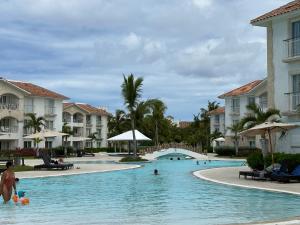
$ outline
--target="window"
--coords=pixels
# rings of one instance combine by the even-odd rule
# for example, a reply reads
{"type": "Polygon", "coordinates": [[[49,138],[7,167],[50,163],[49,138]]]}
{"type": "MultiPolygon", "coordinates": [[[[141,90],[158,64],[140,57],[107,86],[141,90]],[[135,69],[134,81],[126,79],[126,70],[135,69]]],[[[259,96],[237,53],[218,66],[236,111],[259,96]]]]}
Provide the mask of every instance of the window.
{"type": "Polygon", "coordinates": [[[91,134],[91,128],[87,128],[86,131],[86,136],[92,135],[91,134]]]}
{"type": "Polygon", "coordinates": [[[220,116],[219,115],[215,115],[215,123],[218,124],[220,123],[220,116]]]}
{"type": "Polygon", "coordinates": [[[54,130],[54,121],[48,120],[47,121],[46,119],[45,124],[46,129],[53,130],[54,130]]]}
{"type": "Polygon", "coordinates": [[[300,102],[300,75],[293,75],[292,78],[292,108],[293,110],[297,110],[298,106],[299,108],[300,102]]]}
{"type": "Polygon", "coordinates": [[[97,148],[101,148],[101,142],[99,141],[97,141],[97,148]]]}
{"type": "Polygon", "coordinates": [[[297,21],[292,23],[292,40],[293,40],[292,44],[291,48],[292,46],[292,56],[296,56],[300,55],[300,21],[297,21]]]}
{"type": "Polygon", "coordinates": [[[232,108],[232,112],[239,113],[240,109],[240,99],[238,98],[233,98],[231,104],[232,102],[231,106],[232,108]]]}
{"type": "Polygon", "coordinates": [[[52,99],[46,99],[45,106],[45,113],[48,114],[54,114],[54,108],[55,110],[54,104],[55,106],[55,101],[52,99]]]}
{"type": "Polygon", "coordinates": [[[34,106],[33,108],[34,103],[33,102],[33,98],[25,98],[24,101],[24,109],[25,113],[32,113],[35,111],[33,110],[34,106]]]}
{"type": "Polygon", "coordinates": [[[101,125],[101,116],[97,116],[96,121],[96,125],[101,125]]]}
{"type": "Polygon", "coordinates": [[[45,144],[45,148],[47,149],[51,149],[52,147],[52,141],[46,141],[45,144]]]}
{"type": "Polygon", "coordinates": [[[24,148],[30,148],[33,146],[31,144],[33,143],[30,141],[24,141],[24,148]]]}
{"type": "Polygon", "coordinates": [[[267,93],[265,93],[259,96],[259,104],[261,109],[263,110],[267,108],[268,104],[268,100],[267,97],[268,99],[267,93]]]}
{"type": "Polygon", "coordinates": [[[96,130],[98,139],[102,138],[101,137],[101,129],[98,129],[96,130]]]}
{"type": "Polygon", "coordinates": [[[91,116],[90,115],[86,115],[86,123],[87,125],[91,125],[91,116]]]}
{"type": "Polygon", "coordinates": [[[250,148],[255,148],[256,147],[256,143],[255,140],[250,140],[249,143],[250,148]]]}
{"type": "Polygon", "coordinates": [[[240,120],[232,120],[232,125],[234,125],[240,122],[238,121],[240,120]]]}
{"type": "Polygon", "coordinates": [[[253,104],[255,104],[255,97],[253,96],[249,97],[248,98],[248,105],[253,104]]]}

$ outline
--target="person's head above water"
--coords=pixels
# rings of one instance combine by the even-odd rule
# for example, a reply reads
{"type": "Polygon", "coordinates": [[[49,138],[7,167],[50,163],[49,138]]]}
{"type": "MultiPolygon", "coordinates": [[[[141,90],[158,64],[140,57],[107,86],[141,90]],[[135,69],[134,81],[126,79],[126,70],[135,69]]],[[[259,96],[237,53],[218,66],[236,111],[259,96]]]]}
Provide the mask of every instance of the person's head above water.
{"type": "Polygon", "coordinates": [[[156,169],[154,169],[154,175],[158,175],[158,170],[156,169]]]}

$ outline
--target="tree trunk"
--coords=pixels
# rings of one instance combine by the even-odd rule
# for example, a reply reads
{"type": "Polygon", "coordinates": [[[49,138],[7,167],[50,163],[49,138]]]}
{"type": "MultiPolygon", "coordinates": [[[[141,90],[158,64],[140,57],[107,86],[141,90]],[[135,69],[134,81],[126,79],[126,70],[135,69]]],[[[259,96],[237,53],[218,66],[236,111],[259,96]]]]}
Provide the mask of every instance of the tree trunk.
{"type": "Polygon", "coordinates": [[[159,122],[155,121],[155,135],[156,145],[157,147],[159,142],[158,137],[158,123],[159,122]]]}
{"type": "Polygon", "coordinates": [[[134,117],[132,114],[131,119],[131,123],[133,135],[133,154],[136,159],[137,156],[137,146],[136,142],[135,129],[134,117]]]}
{"type": "Polygon", "coordinates": [[[238,156],[238,149],[239,151],[238,147],[239,143],[238,142],[238,138],[236,135],[235,140],[235,155],[238,156]]]}

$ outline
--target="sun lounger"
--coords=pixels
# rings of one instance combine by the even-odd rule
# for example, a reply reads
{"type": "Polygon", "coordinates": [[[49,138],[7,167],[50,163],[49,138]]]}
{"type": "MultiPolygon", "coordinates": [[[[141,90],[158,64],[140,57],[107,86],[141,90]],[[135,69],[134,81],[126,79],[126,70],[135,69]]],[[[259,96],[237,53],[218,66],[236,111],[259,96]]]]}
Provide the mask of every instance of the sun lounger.
{"type": "Polygon", "coordinates": [[[56,161],[51,160],[51,158],[48,153],[45,152],[41,152],[41,155],[44,162],[44,164],[34,166],[34,170],[47,169],[59,169],[64,170],[68,169],[73,168],[74,165],[71,163],[59,163],[56,161]]]}
{"type": "Polygon", "coordinates": [[[298,165],[290,174],[285,172],[281,172],[275,173],[272,174],[272,179],[275,180],[279,181],[280,182],[290,182],[292,180],[300,181],[300,165],[298,165]]]}

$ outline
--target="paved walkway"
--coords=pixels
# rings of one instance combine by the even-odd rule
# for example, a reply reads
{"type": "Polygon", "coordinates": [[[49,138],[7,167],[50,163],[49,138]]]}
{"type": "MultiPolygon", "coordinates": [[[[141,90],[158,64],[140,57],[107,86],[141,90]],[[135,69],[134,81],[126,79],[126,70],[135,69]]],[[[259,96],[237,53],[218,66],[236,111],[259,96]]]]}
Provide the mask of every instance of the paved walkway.
{"type": "Polygon", "coordinates": [[[262,181],[252,180],[251,178],[245,179],[241,176],[239,180],[239,170],[251,170],[247,167],[230,167],[228,168],[218,168],[206,170],[198,171],[194,172],[194,175],[203,179],[219,183],[236,186],[247,188],[252,188],[272,191],[289,193],[294,194],[300,195],[300,183],[286,183],[288,184],[283,183],[267,181],[262,181]]]}
{"type": "MultiPolygon", "coordinates": [[[[110,156],[105,153],[99,153],[94,157],[84,157],[68,158],[63,160],[66,162],[74,162],[74,169],[64,170],[46,170],[34,171],[16,172],[16,177],[21,178],[35,178],[40,177],[59,176],[70,175],[90,173],[101,172],[106,172],[120,170],[132,169],[139,168],[139,165],[125,164],[119,164],[113,163],[119,161],[122,157],[110,156]],[[93,163],[87,164],[79,163],[84,161],[92,162],[95,161],[101,161],[104,163],[91,164],[93,163]]],[[[30,159],[25,161],[25,165],[35,166],[33,165],[43,164],[43,161],[40,159],[30,159]]]]}
{"type": "MultiPolygon", "coordinates": [[[[239,170],[250,170],[250,167],[229,167],[227,168],[217,168],[205,170],[197,171],[192,174],[202,179],[226,185],[236,186],[246,188],[258,189],[263,190],[288,193],[293,194],[300,195],[300,183],[290,183],[286,184],[282,183],[267,181],[257,181],[250,178],[245,180],[243,176],[239,180],[239,170]]],[[[256,223],[252,223],[258,225],[300,225],[300,217],[296,218],[293,218],[289,221],[276,222],[256,223]]]]}

